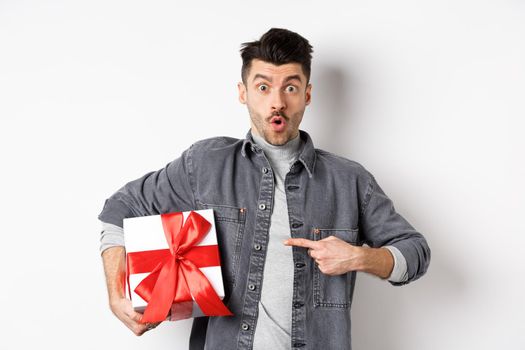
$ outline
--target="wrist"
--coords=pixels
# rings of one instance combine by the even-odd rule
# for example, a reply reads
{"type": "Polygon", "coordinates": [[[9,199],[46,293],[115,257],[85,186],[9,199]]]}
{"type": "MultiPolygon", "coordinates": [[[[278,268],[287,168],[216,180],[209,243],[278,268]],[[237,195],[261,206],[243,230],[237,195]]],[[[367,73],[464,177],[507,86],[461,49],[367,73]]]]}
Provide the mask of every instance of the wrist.
{"type": "Polygon", "coordinates": [[[109,305],[110,309],[114,311],[116,309],[118,309],[122,302],[122,301],[126,299],[123,295],[119,296],[114,296],[110,298],[109,299],[109,305]]]}
{"type": "Polygon", "coordinates": [[[108,296],[109,304],[111,308],[118,305],[122,302],[122,300],[126,299],[125,290],[125,285],[121,283],[116,283],[111,286],[108,290],[108,296]]]}
{"type": "Polygon", "coordinates": [[[377,248],[362,247],[361,246],[362,250],[360,266],[360,271],[366,272],[377,276],[383,279],[387,279],[390,275],[393,269],[394,263],[394,259],[391,253],[388,249],[384,248],[377,248]]]}

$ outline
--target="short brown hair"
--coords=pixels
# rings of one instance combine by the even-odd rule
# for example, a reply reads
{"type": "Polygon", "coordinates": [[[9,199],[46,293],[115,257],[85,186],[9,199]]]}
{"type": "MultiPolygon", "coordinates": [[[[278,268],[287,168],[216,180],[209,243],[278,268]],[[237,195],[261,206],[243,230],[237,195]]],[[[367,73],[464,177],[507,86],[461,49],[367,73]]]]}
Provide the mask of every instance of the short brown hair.
{"type": "Polygon", "coordinates": [[[243,62],[241,72],[242,81],[245,83],[251,67],[251,63],[253,59],[259,59],[266,62],[278,65],[289,63],[299,63],[307,79],[307,83],[309,82],[311,70],[311,63],[313,48],[306,39],[296,33],[286,29],[276,28],[272,28],[261,36],[259,40],[251,42],[246,42],[241,45],[241,55],[243,62]]]}

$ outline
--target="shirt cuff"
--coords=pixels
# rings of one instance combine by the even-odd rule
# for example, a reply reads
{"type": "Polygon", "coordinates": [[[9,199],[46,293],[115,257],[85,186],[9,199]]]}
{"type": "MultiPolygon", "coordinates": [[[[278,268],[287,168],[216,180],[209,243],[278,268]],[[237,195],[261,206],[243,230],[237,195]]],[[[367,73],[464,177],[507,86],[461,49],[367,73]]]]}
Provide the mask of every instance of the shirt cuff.
{"type": "Polygon", "coordinates": [[[389,275],[388,281],[393,282],[403,282],[407,281],[408,277],[407,266],[406,260],[400,250],[393,246],[384,246],[384,248],[388,249],[392,255],[394,260],[394,264],[393,269],[390,276],[389,275]]]}
{"type": "Polygon", "coordinates": [[[101,254],[107,249],[111,247],[120,246],[125,246],[124,241],[124,232],[122,228],[116,225],[108,223],[102,221],[102,230],[100,240],[100,252],[101,254]]]}

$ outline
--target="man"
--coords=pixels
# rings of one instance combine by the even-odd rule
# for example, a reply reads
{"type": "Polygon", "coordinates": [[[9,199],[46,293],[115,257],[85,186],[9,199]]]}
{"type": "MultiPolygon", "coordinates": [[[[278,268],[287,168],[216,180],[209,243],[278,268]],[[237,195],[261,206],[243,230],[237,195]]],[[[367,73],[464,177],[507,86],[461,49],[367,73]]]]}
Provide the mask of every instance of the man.
{"type": "Polygon", "coordinates": [[[140,324],[141,314],[134,312],[123,291],[125,254],[123,247],[122,219],[130,217],[210,208],[214,209],[226,292],[225,302],[234,315],[229,317],[198,318],[194,320],[190,344],[191,349],[303,349],[350,349],[350,311],[357,270],[372,274],[400,286],[417,279],[426,272],[430,259],[430,250],[423,236],[399,215],[372,175],[359,164],[314,147],[310,136],[299,128],[306,107],[311,101],[310,67],[312,48],[306,39],[291,31],[274,28],[263,35],[260,40],[243,44],[241,55],[243,60],[242,81],[238,85],[240,103],[247,104],[252,126],[245,139],[218,137],[198,141],[165,167],[126,184],[106,201],[99,218],[103,222],[102,249],[111,309],[117,317],[138,335],[155,326],[140,324]]]}

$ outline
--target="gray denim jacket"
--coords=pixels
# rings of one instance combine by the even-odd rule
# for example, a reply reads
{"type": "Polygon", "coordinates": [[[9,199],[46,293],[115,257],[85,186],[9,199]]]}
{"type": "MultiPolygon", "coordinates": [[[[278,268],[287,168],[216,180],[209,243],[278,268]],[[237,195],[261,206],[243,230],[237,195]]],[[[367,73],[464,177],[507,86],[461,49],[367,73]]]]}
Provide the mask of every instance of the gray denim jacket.
{"type": "MultiPolygon", "coordinates": [[[[128,183],[107,199],[98,219],[122,227],[124,218],[171,212],[213,208],[215,214],[226,295],[224,301],[235,316],[195,318],[190,341],[190,349],[224,349],[251,349],[256,323],[264,267],[274,190],[273,174],[269,163],[259,146],[254,143],[250,130],[244,139],[217,137],[198,141],[165,167],[128,183]]],[[[414,281],[425,273],[430,261],[430,250],[424,237],[396,212],[392,203],[379,186],[372,175],[358,163],[319,149],[315,149],[310,136],[301,129],[300,136],[305,142],[300,155],[286,176],[285,186],[292,237],[319,240],[333,235],[354,245],[366,244],[372,247],[391,245],[399,249],[407,261],[408,280],[397,285],[414,281]]],[[[334,277],[322,274],[303,248],[293,247],[294,274],[291,349],[351,349],[351,330],[350,311],[356,276],[356,271],[334,277]]]]}

